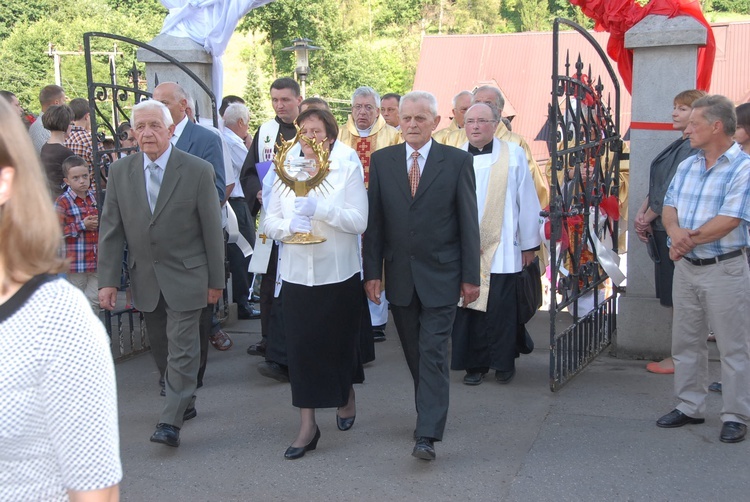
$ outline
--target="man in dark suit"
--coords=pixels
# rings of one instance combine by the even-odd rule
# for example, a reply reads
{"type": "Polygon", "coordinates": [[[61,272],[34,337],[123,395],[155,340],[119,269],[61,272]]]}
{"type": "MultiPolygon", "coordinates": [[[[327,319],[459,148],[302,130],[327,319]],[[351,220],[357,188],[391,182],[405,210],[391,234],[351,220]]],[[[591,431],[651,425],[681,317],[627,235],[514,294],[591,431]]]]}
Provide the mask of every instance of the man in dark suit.
{"type": "MultiPolygon", "coordinates": [[[[214,169],[215,177],[215,184],[221,207],[226,201],[225,167],[224,162],[223,149],[220,136],[209,130],[196,124],[188,117],[189,97],[187,93],[179,84],[172,82],[165,82],[158,85],[153,92],[153,99],[161,102],[168,108],[174,123],[174,133],[170,140],[172,144],[178,149],[196,156],[210,163],[214,169]]],[[[206,368],[209,343],[212,331],[214,312],[213,306],[209,305],[203,311],[200,322],[201,355],[198,379],[198,385],[202,387],[204,374],[206,368]]],[[[162,370],[166,365],[166,361],[156,359],[157,366],[162,370]]],[[[223,246],[223,233],[220,240],[223,246]]]]}
{"type": "Polygon", "coordinates": [[[174,128],[168,109],[159,102],[149,100],[133,107],[133,129],[142,154],[131,155],[116,162],[111,166],[99,237],[99,298],[102,308],[114,310],[120,278],[123,247],[128,244],[128,262],[134,306],[144,314],[155,360],[166,360],[166,398],[159,422],[151,441],[178,447],[180,428],[194,399],[200,355],[198,324],[203,308],[218,301],[224,287],[223,244],[219,203],[214,186],[214,174],[210,163],[176,149],[170,143],[174,128]]]}
{"type": "Polygon", "coordinates": [[[431,135],[440,120],[434,95],[415,90],[404,96],[400,103],[401,130],[406,143],[381,149],[372,154],[368,196],[369,202],[369,222],[364,238],[364,269],[365,289],[370,300],[379,304],[383,266],[388,299],[407,362],[414,381],[417,413],[416,442],[412,455],[426,460],[435,460],[434,441],[442,440],[448,410],[449,390],[448,346],[457,304],[467,305],[478,297],[480,280],[479,249],[480,245],[474,170],[469,153],[431,141],[431,135]]]}

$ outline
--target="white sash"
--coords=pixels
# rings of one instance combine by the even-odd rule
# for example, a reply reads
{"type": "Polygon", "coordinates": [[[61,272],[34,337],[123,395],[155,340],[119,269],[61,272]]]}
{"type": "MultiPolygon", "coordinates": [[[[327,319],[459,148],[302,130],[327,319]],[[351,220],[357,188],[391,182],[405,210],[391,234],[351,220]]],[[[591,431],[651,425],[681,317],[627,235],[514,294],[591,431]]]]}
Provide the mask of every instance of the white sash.
{"type": "Polygon", "coordinates": [[[279,131],[279,124],[275,119],[262,124],[259,130],[257,150],[259,162],[263,162],[272,161],[274,154],[274,148],[279,131]]]}

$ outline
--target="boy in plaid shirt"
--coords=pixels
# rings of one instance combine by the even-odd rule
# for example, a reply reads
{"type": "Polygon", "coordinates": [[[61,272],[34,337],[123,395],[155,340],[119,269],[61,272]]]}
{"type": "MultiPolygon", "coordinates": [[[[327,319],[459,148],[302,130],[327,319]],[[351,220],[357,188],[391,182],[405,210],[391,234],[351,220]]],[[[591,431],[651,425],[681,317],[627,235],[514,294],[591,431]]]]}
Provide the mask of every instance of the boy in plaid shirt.
{"type": "Polygon", "coordinates": [[[88,165],[82,157],[70,156],[62,164],[64,182],[68,187],[64,193],[57,198],[55,206],[63,226],[66,256],[70,261],[68,280],[84,292],[95,313],[99,312],[97,266],[98,214],[95,196],[92,188],[88,165]]]}

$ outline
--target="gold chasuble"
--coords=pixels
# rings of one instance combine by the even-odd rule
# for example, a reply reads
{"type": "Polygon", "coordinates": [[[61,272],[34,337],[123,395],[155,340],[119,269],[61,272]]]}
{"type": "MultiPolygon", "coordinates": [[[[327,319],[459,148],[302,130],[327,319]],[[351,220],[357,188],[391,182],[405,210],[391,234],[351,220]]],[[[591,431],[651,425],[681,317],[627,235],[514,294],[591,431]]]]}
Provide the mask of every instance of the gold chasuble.
{"type": "Polygon", "coordinates": [[[394,145],[402,142],[403,140],[399,131],[393,127],[387,124],[380,114],[367,137],[361,137],[350,114],[345,127],[340,128],[338,140],[355,150],[363,166],[365,186],[367,188],[369,184],[370,157],[373,152],[385,147],[394,145]]]}
{"type": "MultiPolygon", "coordinates": [[[[529,168],[541,207],[544,208],[549,205],[549,184],[547,178],[532,156],[530,148],[523,137],[507,129],[504,123],[500,122],[495,132],[495,137],[501,140],[507,141],[521,146],[525,152],[529,168]]],[[[464,128],[451,132],[445,140],[443,144],[460,148],[468,141],[464,128]]]]}
{"type": "Polygon", "coordinates": [[[454,117],[451,121],[448,127],[439,130],[433,133],[432,137],[436,141],[440,143],[445,144],[445,142],[450,133],[460,129],[457,124],[454,117]]]}
{"type": "MultiPolygon", "coordinates": [[[[503,223],[509,173],[509,151],[506,143],[501,141],[495,144],[500,146],[498,159],[492,166],[488,185],[486,189],[487,195],[483,212],[480,221],[480,296],[467,307],[471,309],[486,312],[489,294],[492,262],[501,241],[503,223]]],[[[474,156],[474,163],[480,163],[487,162],[492,156],[488,155],[474,156]]]]}

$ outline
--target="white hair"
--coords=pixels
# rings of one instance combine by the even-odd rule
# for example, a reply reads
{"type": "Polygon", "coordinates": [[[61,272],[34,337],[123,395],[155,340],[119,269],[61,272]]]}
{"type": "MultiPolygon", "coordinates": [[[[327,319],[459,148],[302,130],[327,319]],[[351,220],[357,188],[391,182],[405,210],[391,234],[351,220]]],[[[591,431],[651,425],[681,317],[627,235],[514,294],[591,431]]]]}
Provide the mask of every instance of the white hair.
{"type": "Polygon", "coordinates": [[[162,113],[165,127],[173,126],[173,120],[169,110],[164,104],[153,99],[147,99],[133,106],[131,114],[131,123],[135,125],[137,113],[143,111],[152,111],[157,110],[162,113]]]}
{"type": "Polygon", "coordinates": [[[455,109],[457,105],[457,100],[462,97],[465,96],[473,97],[473,95],[470,91],[466,90],[464,90],[459,93],[453,97],[452,102],[452,107],[455,109]]]}
{"type": "Polygon", "coordinates": [[[430,113],[434,117],[438,117],[438,105],[437,100],[434,95],[428,92],[424,91],[411,91],[402,97],[399,103],[399,115],[401,112],[404,102],[408,101],[415,102],[422,100],[427,101],[430,113]]]}
{"type": "MultiPolygon", "coordinates": [[[[474,90],[473,95],[474,97],[478,93],[484,91],[490,91],[495,94],[495,105],[500,113],[503,111],[505,102],[503,95],[499,89],[493,86],[487,85],[482,86],[478,87],[474,90]]],[[[472,104],[477,103],[473,97],[472,104]]]]}
{"type": "Polygon", "coordinates": [[[366,86],[361,86],[355,90],[352,96],[351,103],[353,107],[354,103],[354,100],[359,97],[371,97],[374,99],[376,107],[380,108],[381,104],[381,100],[379,95],[372,87],[366,86]]]}
{"type": "Polygon", "coordinates": [[[241,118],[247,124],[249,120],[249,111],[246,105],[241,103],[231,103],[226,109],[223,116],[224,123],[227,125],[236,125],[241,118]]]}

